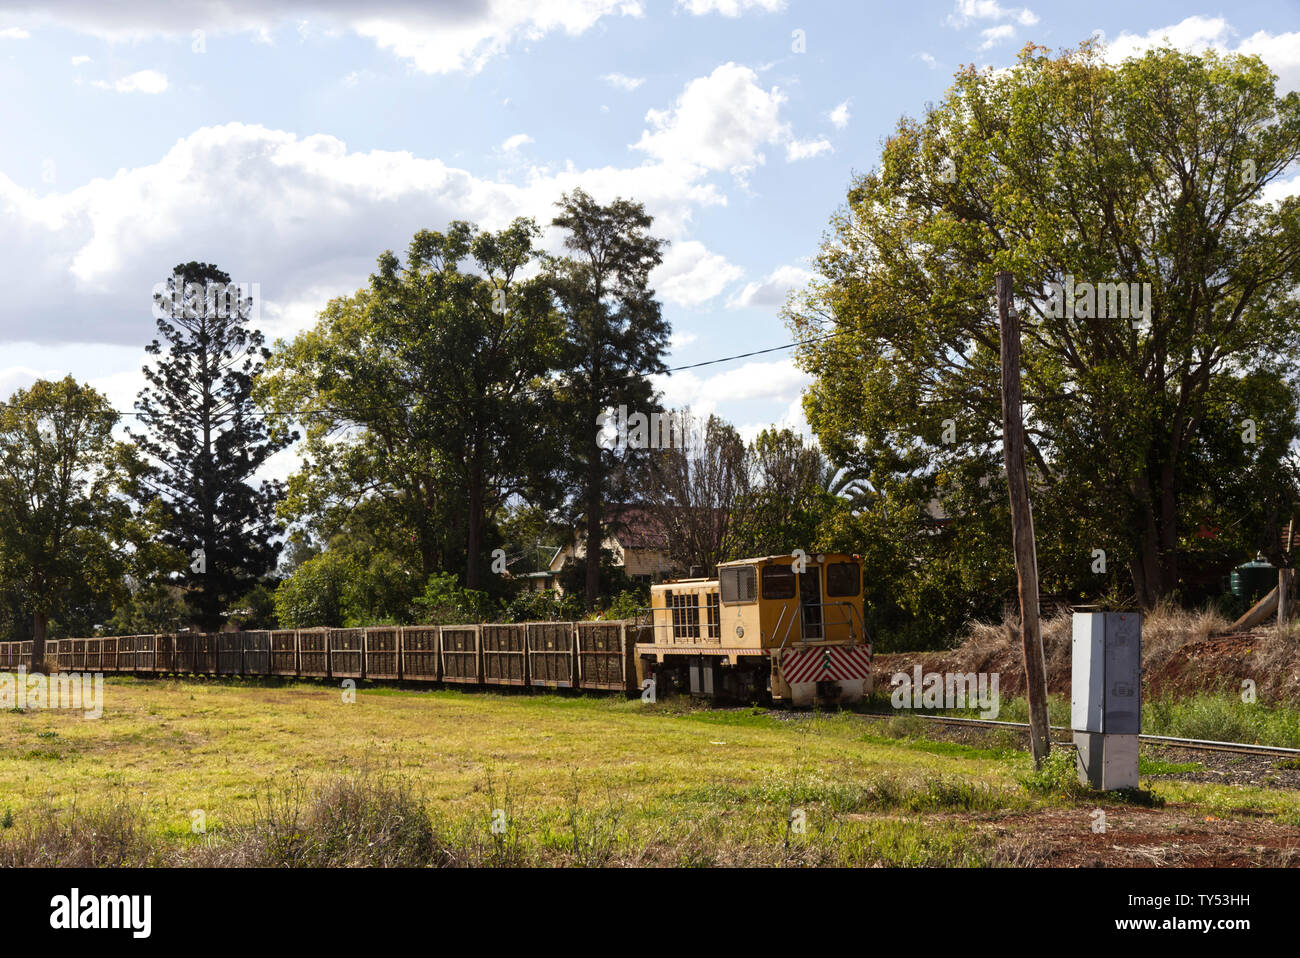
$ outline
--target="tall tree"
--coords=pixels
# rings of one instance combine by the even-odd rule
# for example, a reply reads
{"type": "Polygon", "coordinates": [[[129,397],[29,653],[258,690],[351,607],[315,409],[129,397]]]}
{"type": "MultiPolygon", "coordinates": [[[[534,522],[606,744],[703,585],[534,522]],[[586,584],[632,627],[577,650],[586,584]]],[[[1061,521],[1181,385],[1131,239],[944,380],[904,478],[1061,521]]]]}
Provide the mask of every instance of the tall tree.
{"type": "MultiPolygon", "coordinates": [[[[982,536],[1004,490],[999,458],[998,328],[990,293],[997,270],[1013,271],[1024,339],[1022,359],[1029,455],[1044,581],[1080,579],[1103,549],[1111,566],[1126,565],[1133,593],[1147,606],[1181,586],[1181,563],[1204,516],[1183,507],[1213,501],[1217,476],[1246,475],[1261,497],[1284,495],[1281,463],[1297,433],[1295,369],[1300,362],[1300,198],[1266,202],[1266,187],[1300,158],[1300,95],[1276,96],[1275,79],[1257,58],[1160,50],[1112,66],[1095,42],[1055,57],[1030,45],[1010,71],[961,71],[945,100],[919,120],[905,118],[885,147],[880,169],[857,179],[818,260],[822,278],[790,315],[801,337],[835,328],[836,336],[804,347],[800,362],[817,378],[805,402],[810,421],[828,455],[861,471],[889,499],[903,487],[922,505],[940,497],[958,535],[982,536]]],[[[1006,577],[1008,553],[986,537],[982,548],[962,547],[974,577],[1006,577]]],[[[1218,503],[1225,527],[1248,513],[1256,534],[1263,517],[1248,499],[1218,503]]]]}
{"type": "Polygon", "coordinates": [[[445,456],[439,450],[414,401],[422,371],[402,365],[394,337],[374,321],[369,289],[329,301],[314,326],[287,343],[278,343],[254,391],[260,403],[276,414],[270,421],[276,430],[288,430],[291,417],[305,424],[300,470],[291,476],[278,512],[291,524],[289,540],[291,565],[311,557],[344,533],[353,541],[359,527],[371,531],[363,537],[365,552],[382,550],[403,556],[422,577],[464,564],[462,496],[445,456]]]}
{"type": "Polygon", "coordinates": [[[848,487],[852,480],[837,481],[825,458],[815,445],[806,445],[801,437],[789,429],[768,428],[762,431],[750,445],[748,452],[751,475],[749,492],[736,532],[737,548],[746,555],[764,555],[790,552],[794,548],[817,550],[823,547],[819,538],[819,525],[840,501],[826,485],[838,490],[848,487]]]}
{"type": "Polygon", "coordinates": [[[127,554],[131,517],[129,505],[121,494],[138,468],[131,462],[130,450],[111,436],[118,417],[102,394],[67,377],[59,382],[40,380],[27,389],[17,391],[0,409],[0,582],[6,591],[17,591],[32,618],[33,668],[42,665],[49,620],[92,598],[114,593],[130,565],[127,554]]]}
{"type": "Polygon", "coordinates": [[[282,492],[279,482],[263,481],[255,487],[251,480],[269,457],[297,438],[287,431],[272,436],[252,399],[253,383],[268,356],[261,332],[249,325],[256,304],[215,265],[192,262],[177,266],[156,298],[154,312],[160,336],[146,348],[157,360],[143,369],[148,383],[137,399],[138,422],[144,431],[132,435],[138,447],[150,460],[151,469],[145,480],[146,500],[160,502],[168,515],[164,541],[192,558],[181,574],[190,613],[203,630],[219,629],[224,609],[274,569],[281,546],[275,539],[282,531],[275,518],[275,505],[282,492]]]}
{"type": "Polygon", "coordinates": [[[606,502],[624,503],[634,485],[635,470],[627,467],[639,454],[622,444],[601,443],[600,415],[623,406],[630,413],[650,414],[660,410],[649,375],[663,372],[670,328],[649,284],[649,273],[660,264],[666,242],[647,233],[654,221],[641,204],[620,198],[603,206],[579,188],[558,201],[561,211],[552,222],[566,231],[564,244],[570,255],[548,260],[549,280],[567,328],[557,391],[566,425],[566,441],[562,465],[573,493],[572,512],[582,516],[586,542],[585,602],[593,608],[600,592],[600,558],[606,502]]]}
{"type": "Polygon", "coordinates": [[[519,219],[500,232],[481,231],[467,222],[453,222],[445,232],[422,230],[412,240],[404,264],[389,251],[382,255],[369,288],[326,309],[318,326],[284,347],[273,360],[263,394],[272,407],[287,412],[304,405],[318,408],[308,420],[306,468],[290,482],[289,512],[296,519],[314,518],[328,539],[362,503],[384,502],[417,540],[424,577],[444,568],[454,538],[468,589],[481,588],[490,564],[487,521],[512,496],[546,497],[554,459],[550,445],[547,378],[555,364],[561,329],[544,280],[521,278],[540,230],[531,220],[519,219]]]}
{"type": "Polygon", "coordinates": [[[713,415],[701,420],[684,411],[669,414],[676,420],[675,431],[686,440],[681,445],[652,451],[646,499],[651,511],[666,534],[671,559],[686,569],[697,568],[705,575],[712,575],[718,563],[735,556],[737,527],[743,524],[743,513],[749,493],[749,464],[745,444],[733,426],[713,415]]]}

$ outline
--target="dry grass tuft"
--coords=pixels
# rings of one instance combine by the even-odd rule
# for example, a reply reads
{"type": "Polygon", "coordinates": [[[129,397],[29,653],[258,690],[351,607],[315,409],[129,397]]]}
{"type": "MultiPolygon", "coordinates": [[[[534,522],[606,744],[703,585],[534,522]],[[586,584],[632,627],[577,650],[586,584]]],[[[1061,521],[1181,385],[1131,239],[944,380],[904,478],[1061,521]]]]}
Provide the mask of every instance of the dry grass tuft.
{"type": "MultiPolygon", "coordinates": [[[[1152,691],[1180,696],[1210,691],[1239,690],[1243,678],[1255,681],[1263,701],[1300,703],[1300,621],[1281,628],[1274,623],[1242,634],[1226,634],[1231,623],[1216,610],[1182,610],[1166,603],[1142,615],[1143,675],[1153,682],[1152,691]]],[[[1001,673],[1003,694],[1023,693],[1023,670],[1018,617],[1012,616],[999,623],[971,623],[957,646],[948,652],[918,656],[928,670],[1001,673]]],[[[1070,686],[1072,614],[1062,613],[1043,620],[1042,631],[1048,687],[1052,692],[1067,693],[1070,686]]]]}
{"type": "Polygon", "coordinates": [[[81,868],[142,867],[159,864],[157,848],[151,837],[143,804],[121,793],[107,801],[86,807],[78,807],[75,800],[69,808],[61,809],[49,801],[15,814],[10,812],[4,816],[5,827],[0,832],[0,867],[77,867],[81,868]]]}

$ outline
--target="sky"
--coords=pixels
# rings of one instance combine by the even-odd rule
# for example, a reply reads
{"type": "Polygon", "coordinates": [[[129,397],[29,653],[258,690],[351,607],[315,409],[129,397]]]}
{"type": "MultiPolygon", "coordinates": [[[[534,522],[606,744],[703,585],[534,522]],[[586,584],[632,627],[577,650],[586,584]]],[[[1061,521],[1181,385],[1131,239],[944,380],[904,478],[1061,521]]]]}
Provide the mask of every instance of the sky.
{"type": "MultiPolygon", "coordinates": [[[[1240,0],[1223,8],[1190,1],[1001,4],[995,0],[838,3],[794,0],[131,0],[0,0],[0,399],[41,377],[74,375],[129,411],[143,382],[144,346],[155,336],[152,291],[181,261],[210,261],[261,292],[259,325],[271,341],[308,329],[328,299],[364,287],[380,252],[403,252],[415,232],[463,219],[497,230],[521,214],[548,224],[561,193],[580,186],[604,202],[620,196],[642,201],[671,245],[652,279],[673,331],[670,367],[789,344],[780,310],[788,294],[811,279],[812,259],[853,175],[876,167],[883,142],[903,115],[917,116],[943,96],[959,66],[1005,67],[1030,40],[1058,51],[1101,33],[1114,60],[1167,40],[1182,49],[1255,52],[1278,74],[1280,90],[1300,90],[1300,3],[1240,0]]],[[[772,422],[807,431],[799,400],[808,380],[786,350],[674,374],[659,381],[667,404],[730,419],[748,439],[772,422]]],[[[270,470],[290,472],[293,455],[283,453],[270,470]]],[[[549,229],[544,244],[558,252],[559,234],[549,229]]]]}

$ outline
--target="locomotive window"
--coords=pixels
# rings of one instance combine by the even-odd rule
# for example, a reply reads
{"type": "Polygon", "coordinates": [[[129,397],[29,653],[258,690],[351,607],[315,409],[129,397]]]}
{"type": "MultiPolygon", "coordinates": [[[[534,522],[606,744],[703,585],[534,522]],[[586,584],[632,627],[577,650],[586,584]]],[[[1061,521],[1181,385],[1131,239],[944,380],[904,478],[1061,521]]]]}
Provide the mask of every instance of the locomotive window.
{"type": "Polygon", "coordinates": [[[786,599],[793,598],[795,594],[795,579],[792,566],[787,564],[765,566],[762,570],[762,593],[764,599],[786,599]]]}
{"type": "Polygon", "coordinates": [[[719,594],[715,592],[711,592],[707,594],[708,638],[720,638],[720,617],[719,594]]]}
{"type": "Polygon", "coordinates": [[[674,638],[693,638],[698,639],[700,635],[700,624],[698,600],[695,593],[674,593],[669,592],[669,599],[671,606],[674,638]]]}
{"type": "Polygon", "coordinates": [[[725,568],[720,570],[720,590],[722,603],[730,605],[740,603],[752,603],[756,598],[756,581],[755,570],[751,565],[732,568],[725,568]]]}
{"type": "Polygon", "coordinates": [[[826,578],[827,595],[834,597],[855,597],[859,595],[861,584],[861,576],[859,563],[854,562],[838,562],[827,565],[826,578]]]}

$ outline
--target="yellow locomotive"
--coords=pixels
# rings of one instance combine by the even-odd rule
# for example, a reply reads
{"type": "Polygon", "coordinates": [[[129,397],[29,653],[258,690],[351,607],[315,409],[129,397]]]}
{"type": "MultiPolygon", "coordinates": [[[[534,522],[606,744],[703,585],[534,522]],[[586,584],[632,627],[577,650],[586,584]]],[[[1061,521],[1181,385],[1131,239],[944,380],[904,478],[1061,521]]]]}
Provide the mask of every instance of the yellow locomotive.
{"type": "Polygon", "coordinates": [[[831,553],[808,555],[797,553],[719,563],[717,579],[689,578],[651,586],[650,628],[635,646],[639,679],[653,678],[658,695],[677,689],[699,695],[744,698],[769,692],[773,701],[803,706],[819,702],[850,704],[863,698],[871,688],[871,643],[864,624],[862,564],[858,555],[831,553]]]}

